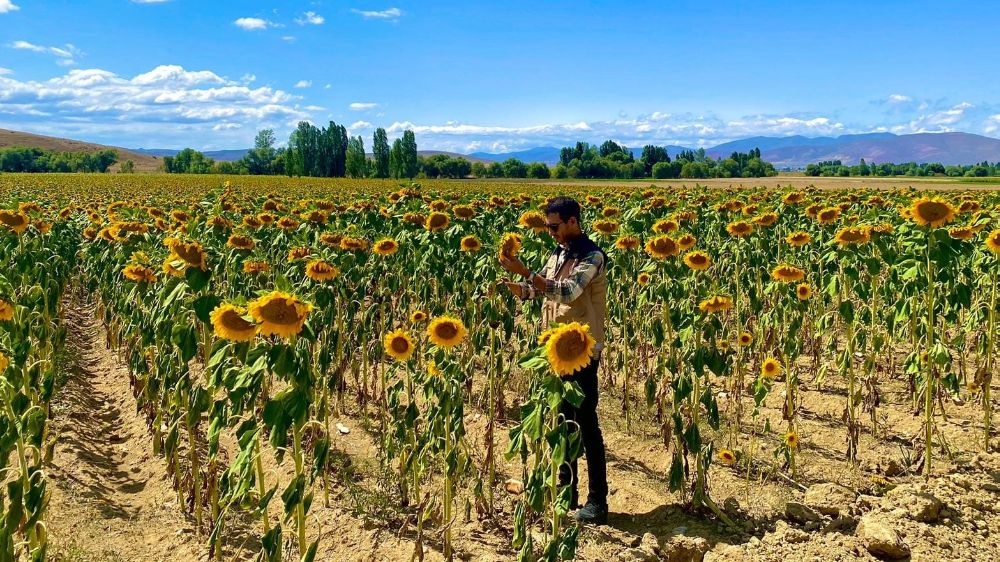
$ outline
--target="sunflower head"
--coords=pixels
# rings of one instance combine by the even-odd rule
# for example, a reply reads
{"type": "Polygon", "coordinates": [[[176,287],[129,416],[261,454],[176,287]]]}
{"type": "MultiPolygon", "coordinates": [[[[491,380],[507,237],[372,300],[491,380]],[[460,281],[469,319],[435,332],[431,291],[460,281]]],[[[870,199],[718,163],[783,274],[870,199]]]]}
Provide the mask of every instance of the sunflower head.
{"type": "Polygon", "coordinates": [[[13,319],[15,309],[12,303],[4,299],[0,299],[0,321],[8,321],[13,319]]]}
{"type": "Polygon", "coordinates": [[[451,348],[461,343],[466,336],[468,332],[463,322],[459,319],[449,316],[440,316],[432,320],[429,324],[426,331],[428,339],[437,346],[444,348],[451,348]]]}
{"type": "Polygon", "coordinates": [[[649,273],[645,272],[641,272],[637,277],[636,281],[639,286],[645,286],[649,284],[651,277],[649,273]]]}
{"type": "Polygon", "coordinates": [[[395,254],[399,249],[399,244],[394,238],[385,238],[376,242],[373,246],[373,252],[378,255],[383,256],[387,256],[395,254]]]}
{"type": "Polygon", "coordinates": [[[429,214],[426,219],[425,226],[426,230],[433,232],[444,230],[449,225],[450,221],[448,215],[442,212],[436,211],[429,214]]]}
{"type": "Polygon", "coordinates": [[[249,308],[250,314],[259,325],[259,333],[264,336],[275,335],[286,338],[296,335],[300,332],[313,306],[299,300],[296,296],[279,291],[274,291],[250,303],[249,308]]]}
{"type": "Polygon", "coordinates": [[[620,226],[617,220],[603,219],[602,220],[598,220],[593,223],[593,227],[596,231],[605,236],[610,236],[617,232],[620,226]]]}
{"type": "Polygon", "coordinates": [[[772,226],[777,222],[778,218],[777,213],[771,212],[766,212],[754,217],[753,222],[756,225],[764,227],[768,227],[772,226]]]}
{"type": "Polygon", "coordinates": [[[761,368],[761,376],[766,379],[772,380],[782,373],[782,365],[776,358],[768,357],[763,361],[761,368]]]}
{"type": "Polygon", "coordinates": [[[574,322],[557,327],[545,343],[547,356],[551,367],[556,374],[563,377],[571,375],[586,367],[591,361],[596,343],[589,330],[589,325],[574,322]]]}
{"type": "Polygon", "coordinates": [[[746,221],[734,221],[727,224],[726,230],[731,236],[738,237],[744,237],[750,234],[753,229],[752,225],[746,221]]]}
{"type": "Polygon", "coordinates": [[[138,283],[152,283],[156,281],[156,273],[153,269],[138,263],[134,263],[125,267],[122,272],[127,279],[138,283]]]}
{"type": "Polygon", "coordinates": [[[697,238],[693,235],[688,232],[677,239],[678,247],[679,245],[680,250],[686,251],[695,246],[697,242],[697,238]]]}
{"type": "Polygon", "coordinates": [[[803,281],[805,275],[805,271],[797,267],[787,264],[781,264],[772,269],[771,276],[774,281],[786,283],[803,281]]]}
{"type": "Polygon", "coordinates": [[[512,258],[517,256],[521,249],[522,245],[522,241],[521,236],[515,233],[505,233],[502,237],[499,246],[499,256],[505,258],[512,258]]]}
{"type": "Polygon", "coordinates": [[[620,250],[627,251],[631,251],[636,249],[640,246],[641,242],[637,236],[631,235],[626,235],[618,238],[615,243],[615,247],[620,250]]]}
{"type": "Polygon", "coordinates": [[[948,202],[938,198],[933,198],[923,197],[913,201],[909,209],[910,213],[909,218],[921,226],[928,226],[932,228],[937,228],[954,220],[956,214],[955,210],[948,202]]]}
{"type": "Polygon", "coordinates": [[[206,261],[207,253],[199,242],[195,241],[184,242],[176,239],[169,247],[173,255],[178,259],[184,262],[186,266],[196,267],[202,270],[207,270],[206,261]]]}
{"type": "Polygon", "coordinates": [[[461,238],[460,247],[462,252],[473,253],[478,252],[482,247],[481,241],[474,235],[468,235],[461,238]]]}
{"type": "Polygon", "coordinates": [[[679,224],[676,220],[669,218],[661,219],[655,222],[652,228],[652,231],[657,234],[667,234],[679,230],[679,224]]]}
{"type": "Polygon", "coordinates": [[[525,211],[519,218],[518,223],[521,227],[532,230],[536,233],[543,233],[547,230],[545,217],[540,211],[525,211]]]}
{"type": "Polygon", "coordinates": [[[251,340],[256,336],[257,327],[254,323],[246,319],[246,309],[232,304],[223,304],[215,308],[210,316],[215,333],[219,337],[226,340],[242,342],[251,340]]]}
{"type": "Polygon", "coordinates": [[[256,244],[253,238],[244,235],[234,234],[229,237],[227,243],[227,247],[239,250],[252,250],[256,244]]]}
{"type": "Polygon", "coordinates": [[[0,210],[0,224],[19,235],[26,231],[31,222],[28,215],[21,211],[0,210]]]}
{"type": "Polygon", "coordinates": [[[410,316],[410,321],[415,324],[423,322],[427,320],[427,313],[421,310],[415,310],[410,316]]]}
{"type": "Polygon", "coordinates": [[[244,273],[253,274],[258,274],[268,272],[270,269],[270,264],[265,261],[247,261],[243,263],[243,269],[244,273]]]}
{"type": "Polygon", "coordinates": [[[786,241],[790,246],[795,247],[799,247],[803,246],[807,244],[811,241],[811,235],[807,232],[803,231],[799,231],[791,234],[786,237],[786,241]]]}
{"type": "Polygon", "coordinates": [[[451,209],[455,217],[463,220],[467,220],[473,218],[476,214],[474,209],[470,206],[466,205],[456,205],[451,209]]]}
{"type": "Polygon", "coordinates": [[[1000,229],[998,229],[993,231],[986,237],[985,244],[988,249],[995,254],[1000,254],[1000,229]]]}
{"type": "Polygon", "coordinates": [[[411,337],[405,330],[399,329],[386,334],[383,340],[383,346],[386,353],[394,359],[398,361],[406,361],[411,357],[414,351],[414,343],[411,337]]]}
{"type": "Polygon", "coordinates": [[[818,210],[815,219],[821,224],[830,224],[836,221],[840,216],[842,212],[839,207],[829,207],[818,210]]]}
{"type": "Polygon", "coordinates": [[[787,446],[792,449],[797,449],[799,442],[799,438],[796,432],[792,431],[788,431],[784,437],[784,441],[787,446]]]}
{"type": "Polygon", "coordinates": [[[733,465],[736,461],[736,455],[731,451],[727,449],[721,449],[718,454],[718,458],[721,464],[729,466],[733,465]]]}
{"type": "Polygon", "coordinates": [[[684,263],[690,268],[697,271],[703,271],[707,269],[711,266],[712,261],[710,257],[707,253],[700,251],[692,251],[684,255],[684,263]]]}
{"type": "Polygon", "coordinates": [[[9,358],[2,352],[0,352],[0,375],[6,370],[10,363],[9,358]]]}
{"type": "Polygon", "coordinates": [[[870,241],[870,232],[867,228],[861,227],[845,227],[838,231],[835,236],[835,240],[840,246],[862,245],[870,241]]]}
{"type": "Polygon", "coordinates": [[[753,339],[752,335],[748,332],[744,331],[739,334],[737,338],[737,344],[743,347],[750,345],[752,343],[753,339]]]}
{"type": "Polygon", "coordinates": [[[812,290],[811,286],[807,283],[800,283],[796,288],[796,295],[799,300],[804,301],[808,300],[812,294],[812,290]]]}
{"type": "Polygon", "coordinates": [[[646,243],[645,248],[646,253],[655,260],[663,260],[669,257],[677,255],[679,251],[679,246],[674,239],[666,235],[661,235],[649,239],[646,243]]]}
{"type": "Polygon", "coordinates": [[[321,259],[316,259],[311,261],[306,265],[305,274],[314,281],[319,282],[325,282],[336,278],[340,272],[337,267],[321,259]]]}
{"type": "Polygon", "coordinates": [[[953,227],[948,230],[950,237],[954,239],[963,241],[967,241],[971,239],[975,236],[975,232],[973,228],[968,226],[961,227],[953,227]]]}
{"type": "Polygon", "coordinates": [[[733,300],[729,297],[720,295],[716,295],[703,300],[699,304],[699,310],[706,313],[716,313],[725,311],[731,309],[733,305],[733,300]]]}

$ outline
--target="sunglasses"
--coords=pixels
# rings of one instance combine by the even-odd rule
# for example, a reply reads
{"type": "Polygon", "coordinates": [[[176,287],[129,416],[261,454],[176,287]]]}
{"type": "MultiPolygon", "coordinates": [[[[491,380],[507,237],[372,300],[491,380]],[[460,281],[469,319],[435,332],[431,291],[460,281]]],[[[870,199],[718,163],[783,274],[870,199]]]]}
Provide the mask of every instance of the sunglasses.
{"type": "Polygon", "coordinates": [[[553,232],[557,232],[559,228],[563,223],[547,223],[546,225],[549,231],[553,232]]]}

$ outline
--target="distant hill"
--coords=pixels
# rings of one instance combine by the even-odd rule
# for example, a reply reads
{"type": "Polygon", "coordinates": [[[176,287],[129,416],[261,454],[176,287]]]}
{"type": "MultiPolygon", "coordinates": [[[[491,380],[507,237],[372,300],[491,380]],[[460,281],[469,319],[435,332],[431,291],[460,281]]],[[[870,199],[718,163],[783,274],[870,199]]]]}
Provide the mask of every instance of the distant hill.
{"type": "Polygon", "coordinates": [[[877,137],[862,135],[847,135],[836,138],[835,142],[805,143],[769,149],[761,149],[763,159],[771,162],[778,168],[801,168],[810,163],[832,160],[840,160],[846,165],[856,165],[862,158],[869,163],[939,162],[946,165],[972,164],[984,161],[1000,162],[1000,140],[968,133],[955,132],[951,133],[922,133],[898,136],[887,133],[877,137]]]}
{"type": "MultiPolygon", "coordinates": [[[[24,132],[0,129],[0,148],[16,146],[20,147],[37,148],[62,152],[81,152],[92,153],[107,149],[117,150],[119,155],[119,163],[130,159],[134,162],[136,171],[158,171],[162,164],[161,158],[123,148],[67,139],[34,134],[24,132]]],[[[111,171],[116,171],[119,165],[115,164],[111,167],[111,171]]]]}

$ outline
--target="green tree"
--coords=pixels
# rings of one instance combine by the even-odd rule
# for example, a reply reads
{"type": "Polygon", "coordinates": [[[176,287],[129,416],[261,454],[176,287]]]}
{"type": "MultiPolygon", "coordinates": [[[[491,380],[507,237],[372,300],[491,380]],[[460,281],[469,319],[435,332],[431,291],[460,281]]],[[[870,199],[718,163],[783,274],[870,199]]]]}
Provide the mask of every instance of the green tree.
{"type": "Polygon", "coordinates": [[[386,178],[390,176],[390,147],[388,143],[386,131],[381,127],[376,129],[373,139],[373,145],[374,175],[377,178],[386,178]]]}
{"type": "Polygon", "coordinates": [[[405,130],[401,140],[401,165],[402,177],[411,178],[415,177],[420,170],[417,146],[414,133],[410,130],[405,130]]]}
{"type": "Polygon", "coordinates": [[[356,178],[363,178],[369,176],[368,163],[366,156],[362,136],[351,137],[348,143],[346,158],[346,173],[349,177],[356,178]]]}

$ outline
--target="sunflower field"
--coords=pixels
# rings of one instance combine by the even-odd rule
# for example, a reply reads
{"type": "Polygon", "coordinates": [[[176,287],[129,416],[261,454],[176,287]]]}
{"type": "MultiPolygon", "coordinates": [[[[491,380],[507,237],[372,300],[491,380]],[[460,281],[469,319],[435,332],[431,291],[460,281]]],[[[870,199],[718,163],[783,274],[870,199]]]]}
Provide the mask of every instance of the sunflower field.
{"type": "Polygon", "coordinates": [[[713,477],[726,470],[750,482],[764,474],[796,484],[811,469],[800,387],[835,387],[842,439],[835,460],[846,470],[857,469],[864,438],[885,436],[890,429],[881,412],[890,394],[919,420],[920,432],[906,436],[910,475],[930,478],[958,455],[995,448],[991,389],[996,360],[1000,196],[990,191],[671,187],[429,181],[421,184],[207,177],[32,177],[0,176],[0,456],[4,461],[0,531],[1,560],[46,558],[47,459],[57,442],[47,429],[65,335],[61,311],[71,290],[86,296],[110,346],[127,367],[136,407],[148,423],[149,448],[171,477],[180,508],[191,517],[211,557],[228,560],[231,530],[252,524],[257,560],[313,560],[323,545],[314,511],[344,485],[344,454],[337,446],[340,421],[352,420],[371,440],[382,488],[412,529],[420,559],[427,547],[455,558],[457,521],[495,521],[518,560],[572,559],[582,535],[570,516],[570,492],[558,486],[557,468],[581,451],[579,438],[559,412],[562,401],[580,403],[580,389],[562,378],[582,368],[595,353],[588,326],[573,323],[542,331],[540,302],[521,302],[505,290],[498,255],[519,256],[529,267],[540,266],[552,248],[542,208],[555,194],[576,196],[584,207],[583,229],[609,253],[609,327],[599,377],[604,398],[626,435],[653,436],[664,464],[663,481],[693,511],[723,527],[740,525],[713,495],[713,477]],[[978,407],[977,443],[963,451],[938,430],[955,400],[978,407]]]}

